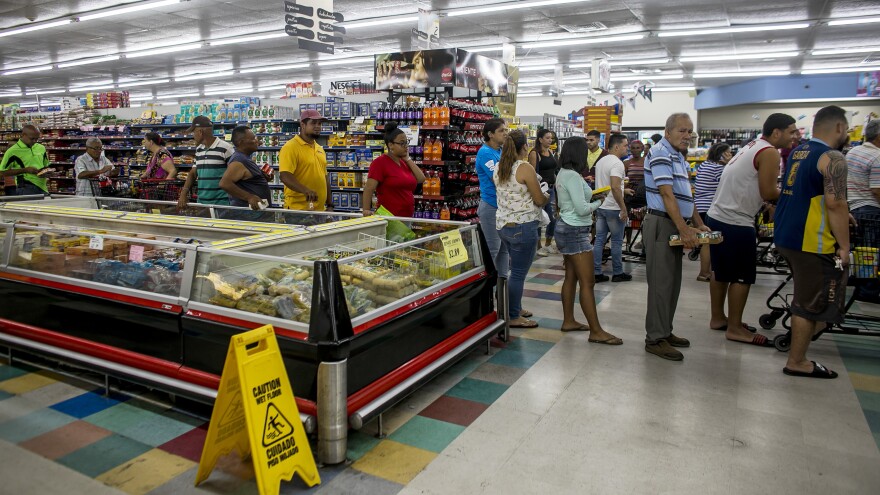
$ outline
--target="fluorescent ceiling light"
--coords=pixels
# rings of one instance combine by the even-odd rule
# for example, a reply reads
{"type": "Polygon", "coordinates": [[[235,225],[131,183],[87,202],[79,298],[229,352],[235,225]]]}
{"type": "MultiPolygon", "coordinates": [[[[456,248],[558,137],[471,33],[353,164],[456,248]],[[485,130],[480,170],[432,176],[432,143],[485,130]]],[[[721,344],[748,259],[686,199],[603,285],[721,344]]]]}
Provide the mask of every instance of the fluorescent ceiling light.
{"type": "Polygon", "coordinates": [[[11,75],[42,71],[52,70],[53,65],[49,64],[50,65],[35,66],[5,71],[1,75],[11,75]]]}
{"type": "Polygon", "coordinates": [[[201,42],[196,42],[194,43],[189,43],[171,46],[160,47],[158,48],[133,50],[125,52],[125,58],[133,58],[170,53],[201,48],[204,44],[201,42]]]}
{"type": "Polygon", "coordinates": [[[520,46],[525,49],[547,48],[552,47],[569,46],[589,44],[600,44],[643,39],[648,35],[645,33],[615,36],[596,36],[588,38],[571,38],[560,40],[526,43],[520,46]]]}
{"type": "Polygon", "coordinates": [[[200,96],[198,92],[194,93],[172,94],[167,94],[157,95],[156,98],[178,98],[195,97],[200,96]]]}
{"type": "Polygon", "coordinates": [[[70,91],[66,89],[57,89],[55,90],[42,90],[25,93],[29,96],[40,95],[47,95],[62,94],[66,94],[70,91]]]}
{"type": "Polygon", "coordinates": [[[125,88],[143,86],[161,84],[170,82],[170,79],[166,78],[167,79],[162,79],[142,81],[136,81],[121,83],[117,84],[121,88],[125,88]]]}
{"type": "Polygon", "coordinates": [[[205,73],[199,73],[177,77],[173,77],[175,82],[206,79],[232,76],[236,73],[233,71],[219,71],[221,72],[205,73]]]}
{"type": "Polygon", "coordinates": [[[75,84],[69,87],[70,90],[77,90],[90,87],[96,86],[100,86],[111,85],[115,82],[111,79],[107,79],[105,80],[101,80],[84,83],[75,84]]]}
{"type": "Polygon", "coordinates": [[[770,59],[779,58],[787,58],[799,56],[801,52],[793,51],[788,52],[751,53],[748,54],[730,55],[715,55],[705,56],[679,57],[679,61],[684,63],[689,62],[717,61],[738,60],[770,59]]]}
{"type": "MultiPolygon", "coordinates": [[[[696,90],[695,86],[681,86],[661,87],[657,87],[649,88],[654,92],[665,92],[688,91],[692,91],[696,90]]],[[[624,88],[616,90],[631,93],[636,93],[632,88],[624,88]]]]}
{"type": "Polygon", "coordinates": [[[219,46],[232,44],[245,43],[280,38],[289,36],[284,32],[277,32],[273,33],[269,33],[257,35],[235,37],[216,40],[211,40],[207,43],[212,46],[219,46]]]}
{"type": "Polygon", "coordinates": [[[746,71],[742,72],[730,72],[708,73],[694,73],[693,78],[725,78],[748,77],[771,76],[785,76],[792,73],[789,71],[746,71]]]}
{"type": "Polygon", "coordinates": [[[533,66],[519,66],[518,68],[520,72],[539,71],[544,71],[546,70],[551,71],[555,71],[555,65],[537,65],[533,66]]]}
{"type": "Polygon", "coordinates": [[[179,3],[182,0],[157,0],[159,1],[145,2],[138,2],[137,4],[110,9],[100,11],[77,16],[79,21],[87,21],[121,14],[156,8],[168,5],[179,3]]]}
{"type": "MultiPolygon", "coordinates": [[[[20,97],[24,95],[24,93],[18,92],[16,93],[4,93],[0,94],[0,98],[13,97],[20,97]]],[[[28,95],[33,95],[33,93],[29,93],[28,95]]]]}
{"type": "Polygon", "coordinates": [[[549,86],[553,84],[553,81],[535,81],[531,82],[520,82],[517,87],[534,87],[549,86]]]}
{"type": "Polygon", "coordinates": [[[810,27],[812,23],[806,22],[801,23],[771,24],[750,25],[742,26],[720,27],[701,29],[688,29],[664,31],[659,31],[656,36],[663,37],[669,37],[692,36],[713,34],[711,35],[746,32],[773,31],[781,30],[800,29],[810,27]]]}
{"type": "Polygon", "coordinates": [[[32,25],[0,31],[0,37],[10,36],[34,31],[46,29],[68,25],[74,21],[71,19],[66,19],[57,21],[40,24],[32,25]]]}
{"type": "Polygon", "coordinates": [[[89,87],[83,87],[71,88],[69,92],[77,92],[81,91],[88,92],[100,90],[105,89],[111,89],[116,87],[112,84],[108,85],[104,85],[89,87]]]}
{"type": "Polygon", "coordinates": [[[283,90],[287,88],[287,84],[283,84],[279,85],[263,86],[257,88],[258,91],[268,91],[283,90]]]}
{"type": "Polygon", "coordinates": [[[252,68],[240,69],[239,73],[243,74],[248,73],[264,72],[273,71],[281,71],[294,69],[305,68],[309,67],[311,65],[308,63],[299,63],[295,64],[281,65],[256,67],[252,68]]]}
{"type": "Polygon", "coordinates": [[[315,63],[320,67],[332,66],[341,65],[355,64],[366,63],[373,63],[375,59],[372,57],[353,57],[355,58],[341,59],[337,60],[333,59],[325,60],[320,60],[315,63]]]}
{"type": "MultiPolygon", "coordinates": [[[[625,60],[610,60],[609,63],[612,66],[646,65],[660,65],[668,63],[672,60],[668,58],[643,59],[625,60]]],[[[569,65],[570,68],[587,68],[591,67],[591,63],[586,64],[581,64],[569,65]]]]}
{"type": "Polygon", "coordinates": [[[852,67],[840,67],[836,68],[814,69],[801,70],[801,74],[805,75],[816,74],[846,73],[863,72],[869,72],[880,71],[880,66],[854,66],[852,67]]]}
{"type": "Polygon", "coordinates": [[[82,59],[66,62],[60,63],[57,65],[59,69],[64,68],[84,65],[104,62],[108,61],[112,61],[120,59],[120,55],[119,54],[107,56],[94,58],[82,59]]]}
{"type": "Polygon", "coordinates": [[[875,23],[880,22],[880,16],[875,17],[866,17],[858,18],[840,19],[829,21],[828,24],[830,26],[853,25],[858,24],[875,23]]]}
{"type": "Polygon", "coordinates": [[[491,52],[502,51],[503,47],[501,46],[482,46],[480,47],[462,48],[466,51],[472,53],[491,52]]]}
{"type": "Polygon", "coordinates": [[[340,26],[343,26],[347,29],[354,29],[366,27],[385,26],[391,24],[395,24],[411,22],[418,22],[419,17],[415,15],[405,15],[403,16],[399,16],[376,18],[372,18],[361,20],[357,20],[339,23],[340,26]]]}
{"type": "Polygon", "coordinates": [[[157,98],[151,94],[146,94],[148,95],[130,95],[129,98],[130,101],[138,101],[151,100],[157,98]]]}
{"type": "Polygon", "coordinates": [[[542,93],[517,93],[517,97],[520,98],[541,97],[546,96],[542,93]]]}
{"type": "Polygon", "coordinates": [[[445,11],[446,15],[451,17],[478,14],[481,13],[502,11],[535,7],[556,5],[572,3],[584,3],[590,0],[536,0],[532,1],[525,1],[511,2],[496,4],[491,4],[475,7],[453,9],[445,11]]]}
{"type": "Polygon", "coordinates": [[[644,75],[636,75],[618,76],[612,75],[610,80],[613,82],[624,81],[639,81],[643,80],[647,81],[658,80],[684,79],[684,74],[664,74],[654,75],[646,74],[644,75]]]}
{"type": "Polygon", "coordinates": [[[241,86],[235,86],[223,88],[213,88],[203,91],[203,95],[219,95],[239,92],[244,91],[253,91],[253,85],[243,85],[241,86]]]}
{"type": "Polygon", "coordinates": [[[810,55],[817,56],[831,55],[854,54],[880,52],[880,47],[861,47],[857,48],[832,49],[818,50],[812,50],[810,55]]]}

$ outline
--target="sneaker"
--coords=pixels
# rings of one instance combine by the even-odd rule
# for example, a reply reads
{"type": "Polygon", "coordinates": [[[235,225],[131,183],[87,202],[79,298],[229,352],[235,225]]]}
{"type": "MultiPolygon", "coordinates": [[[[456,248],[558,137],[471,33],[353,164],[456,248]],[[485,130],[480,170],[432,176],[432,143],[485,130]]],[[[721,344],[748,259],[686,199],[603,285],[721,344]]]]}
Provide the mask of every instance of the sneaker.
{"type": "Polygon", "coordinates": [[[632,280],[632,276],[626,273],[622,273],[617,275],[613,275],[611,279],[612,282],[623,282],[630,281],[632,280]]]}
{"type": "Polygon", "coordinates": [[[545,257],[549,255],[548,248],[546,247],[544,247],[537,250],[536,254],[541,257],[545,257]]]}
{"type": "Polygon", "coordinates": [[[558,249],[555,244],[556,243],[550,243],[552,244],[543,248],[549,254],[560,254],[559,250],[558,249]]]}
{"type": "Polygon", "coordinates": [[[665,340],[661,340],[654,344],[646,344],[645,347],[646,352],[656,355],[661,358],[673,361],[682,361],[684,357],[682,353],[675,349],[665,340]]]}
{"type": "Polygon", "coordinates": [[[598,283],[605,282],[609,280],[608,276],[604,274],[597,274],[599,275],[595,275],[595,282],[598,283]]]}
{"type": "Polygon", "coordinates": [[[673,347],[678,347],[685,348],[690,347],[690,343],[687,339],[675,336],[674,334],[670,334],[665,340],[673,347]]]}

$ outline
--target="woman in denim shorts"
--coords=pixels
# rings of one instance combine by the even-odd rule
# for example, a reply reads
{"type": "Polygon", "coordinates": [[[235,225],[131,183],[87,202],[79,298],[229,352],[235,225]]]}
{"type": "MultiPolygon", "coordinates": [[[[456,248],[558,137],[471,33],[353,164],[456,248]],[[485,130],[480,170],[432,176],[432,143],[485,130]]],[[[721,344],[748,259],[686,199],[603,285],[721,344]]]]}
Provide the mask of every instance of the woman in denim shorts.
{"type": "Polygon", "coordinates": [[[564,258],[565,276],[562,288],[563,322],[561,328],[562,332],[577,331],[590,331],[589,342],[611,345],[622,345],[622,340],[604,331],[599,322],[595,302],[592,246],[589,242],[593,212],[601,205],[604,195],[593,196],[592,190],[583,178],[582,174],[587,164],[587,145],[585,139],[578,137],[573,137],[566,140],[562,148],[560,159],[561,169],[556,178],[556,191],[559,216],[555,232],[556,245],[564,258]],[[574,319],[574,300],[578,285],[580,285],[580,304],[590,326],[583,325],[574,319]]]}

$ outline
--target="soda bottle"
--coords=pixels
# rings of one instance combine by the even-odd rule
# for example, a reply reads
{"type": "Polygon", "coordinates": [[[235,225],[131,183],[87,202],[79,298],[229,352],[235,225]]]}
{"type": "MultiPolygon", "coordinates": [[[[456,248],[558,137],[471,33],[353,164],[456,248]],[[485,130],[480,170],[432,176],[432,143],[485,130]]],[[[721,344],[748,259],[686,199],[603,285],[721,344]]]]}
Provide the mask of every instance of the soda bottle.
{"type": "Polygon", "coordinates": [[[438,112],[438,125],[444,126],[448,126],[450,123],[450,113],[449,108],[446,102],[442,102],[442,106],[439,107],[438,112]]]}
{"type": "Polygon", "coordinates": [[[423,156],[424,161],[433,161],[433,141],[434,139],[432,135],[428,135],[424,141],[423,156]]]}
{"type": "Polygon", "coordinates": [[[431,206],[431,219],[439,219],[440,214],[439,209],[439,208],[436,202],[434,202],[431,206]]]}
{"type": "Polygon", "coordinates": [[[421,103],[416,103],[415,105],[414,118],[414,125],[419,125],[419,126],[423,125],[423,114],[422,107],[421,103]]]}
{"type": "Polygon", "coordinates": [[[444,143],[439,137],[434,141],[433,156],[433,160],[438,161],[443,161],[443,153],[444,143]]]}
{"type": "Polygon", "coordinates": [[[416,205],[414,212],[414,218],[423,218],[423,212],[422,203],[420,200],[416,205]]]}
{"type": "Polygon", "coordinates": [[[444,202],[442,209],[440,211],[440,219],[443,220],[450,220],[451,218],[451,211],[447,203],[444,202]]]}
{"type": "Polygon", "coordinates": [[[440,172],[435,172],[435,178],[434,176],[435,186],[435,195],[440,196],[442,193],[442,182],[440,176],[440,172]]]}

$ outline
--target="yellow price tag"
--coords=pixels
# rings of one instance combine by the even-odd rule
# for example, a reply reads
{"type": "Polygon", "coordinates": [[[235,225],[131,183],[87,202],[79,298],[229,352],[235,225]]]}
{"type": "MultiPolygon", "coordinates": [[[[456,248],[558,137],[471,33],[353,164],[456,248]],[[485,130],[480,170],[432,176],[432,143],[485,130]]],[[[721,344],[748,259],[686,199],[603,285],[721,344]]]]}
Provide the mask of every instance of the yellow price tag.
{"type": "Polygon", "coordinates": [[[443,233],[440,238],[443,246],[443,252],[447,268],[466,262],[469,258],[468,251],[464,245],[459,230],[443,233]]]}
{"type": "Polygon", "coordinates": [[[224,140],[229,141],[231,141],[232,137],[232,135],[227,133],[228,134],[224,134],[224,140]]]}
{"type": "Polygon", "coordinates": [[[153,214],[161,214],[161,211],[158,209],[152,209],[151,212],[153,214]]]}

